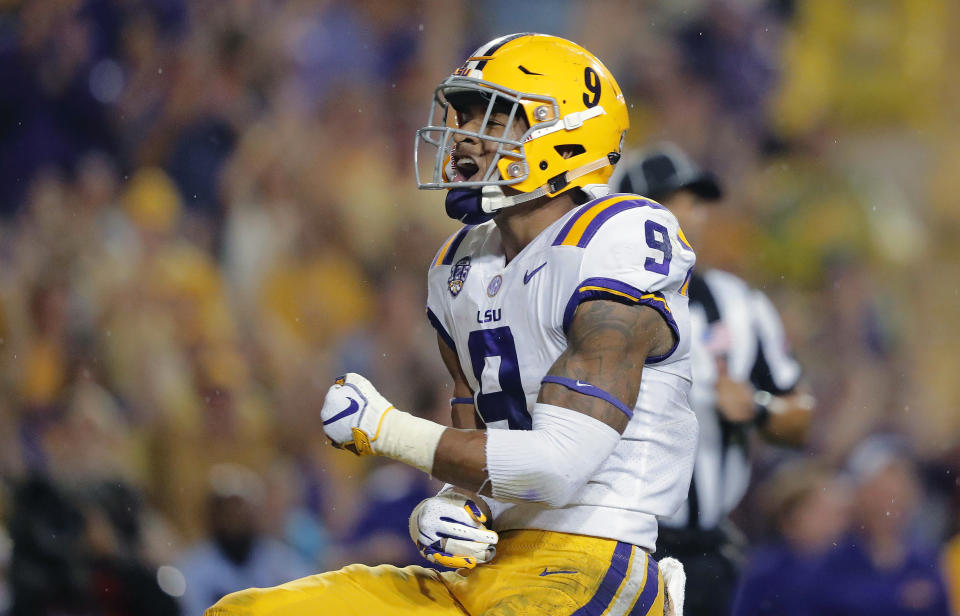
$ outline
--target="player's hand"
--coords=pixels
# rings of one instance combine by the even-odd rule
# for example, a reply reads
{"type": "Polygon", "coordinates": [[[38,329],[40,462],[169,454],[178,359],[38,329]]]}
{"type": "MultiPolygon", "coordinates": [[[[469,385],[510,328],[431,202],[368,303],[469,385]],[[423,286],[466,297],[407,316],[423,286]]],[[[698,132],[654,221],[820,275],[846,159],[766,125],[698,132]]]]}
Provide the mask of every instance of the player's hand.
{"type": "Polygon", "coordinates": [[[422,554],[428,561],[451,568],[471,568],[490,561],[496,553],[497,533],[484,526],[487,518],[476,502],[454,491],[448,491],[422,501],[413,511],[409,520],[410,535],[422,554]]]}
{"type": "Polygon", "coordinates": [[[336,380],[335,384],[327,392],[321,412],[324,431],[336,447],[346,449],[358,455],[372,455],[377,453],[375,444],[383,417],[395,407],[378,393],[370,382],[356,373],[348,373],[336,380]]]}

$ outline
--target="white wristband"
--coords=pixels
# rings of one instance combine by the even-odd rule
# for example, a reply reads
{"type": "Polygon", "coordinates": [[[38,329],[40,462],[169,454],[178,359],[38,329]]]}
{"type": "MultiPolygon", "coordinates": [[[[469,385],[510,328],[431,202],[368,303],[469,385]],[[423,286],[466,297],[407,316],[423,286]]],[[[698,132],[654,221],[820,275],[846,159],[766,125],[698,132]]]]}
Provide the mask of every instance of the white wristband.
{"type": "Polygon", "coordinates": [[[387,412],[383,417],[379,435],[374,444],[374,449],[377,454],[395,459],[431,474],[436,450],[441,437],[446,428],[442,425],[429,420],[416,417],[408,413],[395,409],[387,412]]]}

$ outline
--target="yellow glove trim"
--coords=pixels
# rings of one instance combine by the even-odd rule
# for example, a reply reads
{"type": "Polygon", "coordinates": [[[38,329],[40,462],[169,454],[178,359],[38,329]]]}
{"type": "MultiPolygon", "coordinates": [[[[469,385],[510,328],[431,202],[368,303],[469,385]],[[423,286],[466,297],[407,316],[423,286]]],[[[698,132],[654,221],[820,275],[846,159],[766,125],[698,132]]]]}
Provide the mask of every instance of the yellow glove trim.
{"type": "Polygon", "coordinates": [[[391,410],[396,410],[396,407],[390,406],[382,413],[378,423],[376,433],[372,439],[362,430],[356,427],[352,428],[353,440],[343,444],[343,448],[359,456],[375,455],[371,443],[379,438],[384,419],[391,410]]]}
{"type": "Polygon", "coordinates": [[[476,509],[480,512],[478,517],[474,512],[469,505],[464,505],[464,509],[473,520],[483,525],[485,525],[487,521],[487,517],[479,507],[478,505],[476,509]]]}
{"type": "Polygon", "coordinates": [[[461,556],[446,556],[439,554],[434,554],[433,559],[439,564],[449,568],[457,569],[462,568],[471,569],[475,567],[477,563],[473,558],[461,556]]]}
{"type": "Polygon", "coordinates": [[[353,440],[344,444],[344,448],[359,456],[369,455],[373,455],[373,451],[369,438],[365,432],[358,428],[352,428],[353,440]]]}

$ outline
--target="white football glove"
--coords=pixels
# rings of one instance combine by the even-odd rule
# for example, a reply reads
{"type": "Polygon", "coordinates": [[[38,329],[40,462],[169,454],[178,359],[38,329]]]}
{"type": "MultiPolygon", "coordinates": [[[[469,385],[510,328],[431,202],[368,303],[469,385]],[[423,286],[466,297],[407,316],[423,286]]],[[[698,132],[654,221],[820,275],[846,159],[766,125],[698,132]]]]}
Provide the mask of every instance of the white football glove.
{"type": "Polygon", "coordinates": [[[498,534],[485,526],[487,518],[475,502],[463,495],[453,491],[447,491],[422,501],[412,512],[409,521],[410,536],[417,545],[422,555],[429,561],[450,568],[471,568],[492,560],[496,552],[495,545],[498,541],[498,534]]]}
{"type": "Polygon", "coordinates": [[[336,380],[335,384],[328,390],[321,412],[324,431],[336,447],[346,449],[358,455],[370,455],[377,454],[376,443],[384,416],[395,407],[382,396],[367,379],[355,373],[348,373],[336,380]]]}

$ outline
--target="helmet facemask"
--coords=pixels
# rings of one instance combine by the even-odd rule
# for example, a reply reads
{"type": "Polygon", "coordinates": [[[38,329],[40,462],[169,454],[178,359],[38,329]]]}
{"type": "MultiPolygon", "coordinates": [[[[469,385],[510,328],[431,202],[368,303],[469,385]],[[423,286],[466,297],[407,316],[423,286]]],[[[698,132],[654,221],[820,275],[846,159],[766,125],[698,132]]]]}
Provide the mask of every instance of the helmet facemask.
{"type": "Polygon", "coordinates": [[[510,186],[524,182],[530,176],[524,144],[531,139],[534,132],[557,122],[559,110],[556,100],[548,96],[522,93],[475,78],[454,76],[447,79],[437,87],[432,103],[428,125],[417,131],[414,156],[418,187],[422,189],[454,189],[510,186]],[[470,181],[452,181],[454,174],[452,157],[456,134],[474,138],[481,142],[491,142],[497,145],[494,157],[481,178],[470,181]],[[485,101],[485,113],[478,130],[474,131],[462,129],[455,123],[456,107],[462,107],[461,101],[485,101]],[[506,113],[510,119],[499,137],[489,133],[491,115],[499,111],[506,113]],[[552,119],[531,122],[524,109],[524,102],[533,102],[545,108],[544,116],[552,119]],[[432,181],[424,181],[422,171],[428,170],[421,162],[421,149],[428,151],[432,147],[432,181]],[[515,140],[506,137],[522,116],[529,126],[522,136],[515,140]]]}

